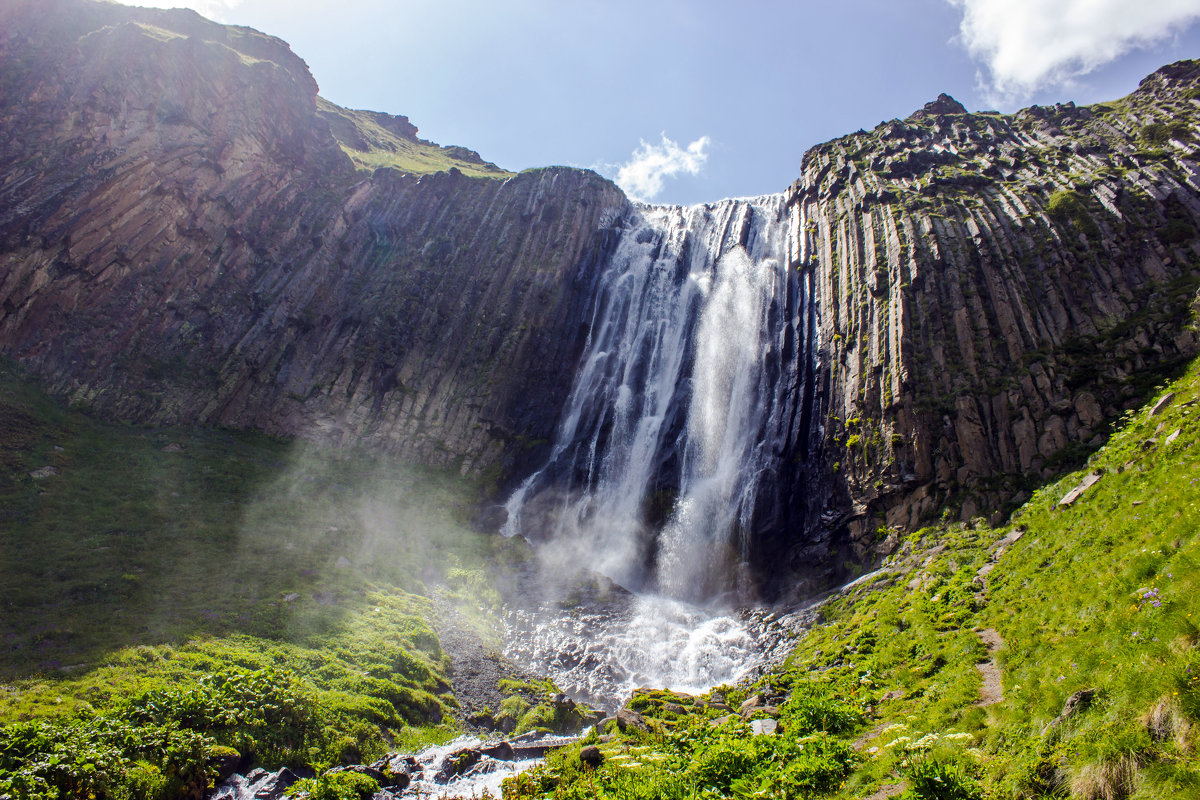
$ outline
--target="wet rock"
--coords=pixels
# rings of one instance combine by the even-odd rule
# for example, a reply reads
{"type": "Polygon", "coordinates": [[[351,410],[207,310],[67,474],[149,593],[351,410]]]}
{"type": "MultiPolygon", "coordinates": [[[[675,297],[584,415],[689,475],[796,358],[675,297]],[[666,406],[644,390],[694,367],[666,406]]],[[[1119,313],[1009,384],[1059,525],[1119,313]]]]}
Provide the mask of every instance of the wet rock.
{"type": "Polygon", "coordinates": [[[218,784],[211,794],[207,795],[208,800],[280,800],[289,788],[299,780],[298,776],[286,767],[274,773],[258,768],[244,775],[235,774],[218,784]]]}
{"type": "Polygon", "coordinates": [[[506,741],[501,741],[493,743],[485,743],[479,746],[479,749],[482,754],[491,758],[502,761],[510,761],[514,760],[514,750],[512,745],[506,741]]]}
{"type": "Polygon", "coordinates": [[[264,776],[261,780],[251,785],[255,800],[276,800],[284,795],[288,788],[300,780],[298,776],[286,767],[277,772],[264,776]]]}
{"type": "Polygon", "coordinates": [[[479,762],[483,755],[477,748],[464,748],[452,752],[446,756],[441,767],[436,775],[436,782],[445,783],[462,774],[479,762]]]}
{"type": "Polygon", "coordinates": [[[232,776],[236,771],[241,761],[242,757],[238,751],[232,748],[218,746],[213,748],[209,757],[209,766],[216,770],[215,783],[220,784],[232,776]]]}

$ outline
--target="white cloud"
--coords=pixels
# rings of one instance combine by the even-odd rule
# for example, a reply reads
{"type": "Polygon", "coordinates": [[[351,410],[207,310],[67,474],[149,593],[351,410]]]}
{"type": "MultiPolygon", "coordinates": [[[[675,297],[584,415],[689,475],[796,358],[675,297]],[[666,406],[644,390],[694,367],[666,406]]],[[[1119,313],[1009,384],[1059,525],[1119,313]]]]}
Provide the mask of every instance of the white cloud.
{"type": "Polygon", "coordinates": [[[959,37],[971,56],[984,62],[986,73],[981,72],[981,82],[990,100],[1001,105],[1022,101],[1040,87],[1063,86],[1130,51],[1166,39],[1200,17],[1200,0],[947,0],[964,11],[959,37]]]}
{"type": "Polygon", "coordinates": [[[158,8],[191,8],[206,18],[220,22],[226,22],[226,13],[242,4],[245,0],[118,0],[124,4],[135,6],[158,8]]]}
{"type": "Polygon", "coordinates": [[[632,199],[651,200],[662,191],[664,180],[680,173],[695,175],[699,173],[709,156],[705,151],[710,143],[710,137],[703,136],[682,148],[663,133],[660,144],[654,145],[642,140],[629,161],[620,165],[615,181],[632,199]]]}

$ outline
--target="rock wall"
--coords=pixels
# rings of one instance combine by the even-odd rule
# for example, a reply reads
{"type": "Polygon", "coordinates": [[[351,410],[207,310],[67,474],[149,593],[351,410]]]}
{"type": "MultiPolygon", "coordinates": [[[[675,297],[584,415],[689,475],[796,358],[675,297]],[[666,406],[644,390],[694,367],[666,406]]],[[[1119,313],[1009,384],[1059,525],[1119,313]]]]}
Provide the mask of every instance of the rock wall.
{"type": "Polygon", "coordinates": [[[1089,107],[1035,107],[1010,115],[967,112],[945,95],[916,114],[812,148],[803,162],[803,175],[789,190],[793,266],[812,272],[819,312],[825,471],[830,480],[825,523],[843,527],[854,559],[868,558],[888,527],[914,529],[949,507],[962,518],[1002,515],[1028,496],[1029,490],[1100,445],[1112,420],[1139,403],[1172,369],[1198,352],[1191,308],[1200,282],[1200,160],[1197,156],[1200,64],[1186,61],[1157,71],[1123,101],[1089,107]]]}
{"type": "Polygon", "coordinates": [[[627,202],[618,188],[591,172],[566,169],[535,170],[509,179],[468,178],[457,170],[423,175],[356,171],[317,107],[317,84],[284,43],[250,30],[215,25],[188,11],[160,11],[69,0],[3,1],[0,8],[0,354],[20,362],[54,391],[116,417],[147,424],[194,422],[256,427],[269,432],[382,447],[467,474],[495,474],[552,431],[582,343],[596,259],[610,234],[600,232],[627,202]]]}

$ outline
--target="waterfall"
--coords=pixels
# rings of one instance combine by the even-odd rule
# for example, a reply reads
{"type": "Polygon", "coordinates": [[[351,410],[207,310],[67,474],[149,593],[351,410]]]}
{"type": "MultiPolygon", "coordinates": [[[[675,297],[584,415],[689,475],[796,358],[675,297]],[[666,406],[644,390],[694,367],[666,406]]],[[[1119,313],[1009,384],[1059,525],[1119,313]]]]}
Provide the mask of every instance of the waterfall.
{"type": "Polygon", "coordinates": [[[590,329],[582,359],[547,461],[516,490],[506,504],[505,535],[522,534],[568,564],[587,566],[634,590],[656,590],[686,600],[709,600],[729,592],[746,592],[745,568],[757,519],[777,519],[788,502],[789,466],[802,437],[800,401],[812,328],[802,276],[787,269],[787,228],[782,195],[686,207],[634,205],[617,223],[622,231],[598,283],[590,329]]]}

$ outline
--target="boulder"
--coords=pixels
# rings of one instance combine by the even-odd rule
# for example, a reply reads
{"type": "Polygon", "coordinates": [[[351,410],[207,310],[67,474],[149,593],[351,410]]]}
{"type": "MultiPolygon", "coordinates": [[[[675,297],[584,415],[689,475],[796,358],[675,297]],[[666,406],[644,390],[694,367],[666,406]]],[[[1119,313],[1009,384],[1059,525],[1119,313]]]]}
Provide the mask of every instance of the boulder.
{"type": "Polygon", "coordinates": [[[778,722],[773,719],[754,720],[751,724],[751,730],[754,735],[768,735],[775,734],[779,727],[778,722]]]}
{"type": "Polygon", "coordinates": [[[501,761],[510,761],[514,760],[514,750],[512,746],[509,742],[501,740],[497,742],[486,742],[478,747],[480,751],[483,755],[501,761]]]}
{"type": "Polygon", "coordinates": [[[617,724],[621,731],[625,731],[631,728],[642,731],[648,731],[649,728],[643,716],[636,712],[629,709],[622,709],[617,712],[616,719],[617,724]]]}
{"type": "Polygon", "coordinates": [[[603,754],[597,746],[591,745],[582,748],[580,752],[580,762],[593,769],[599,768],[603,761],[603,754]]]}

